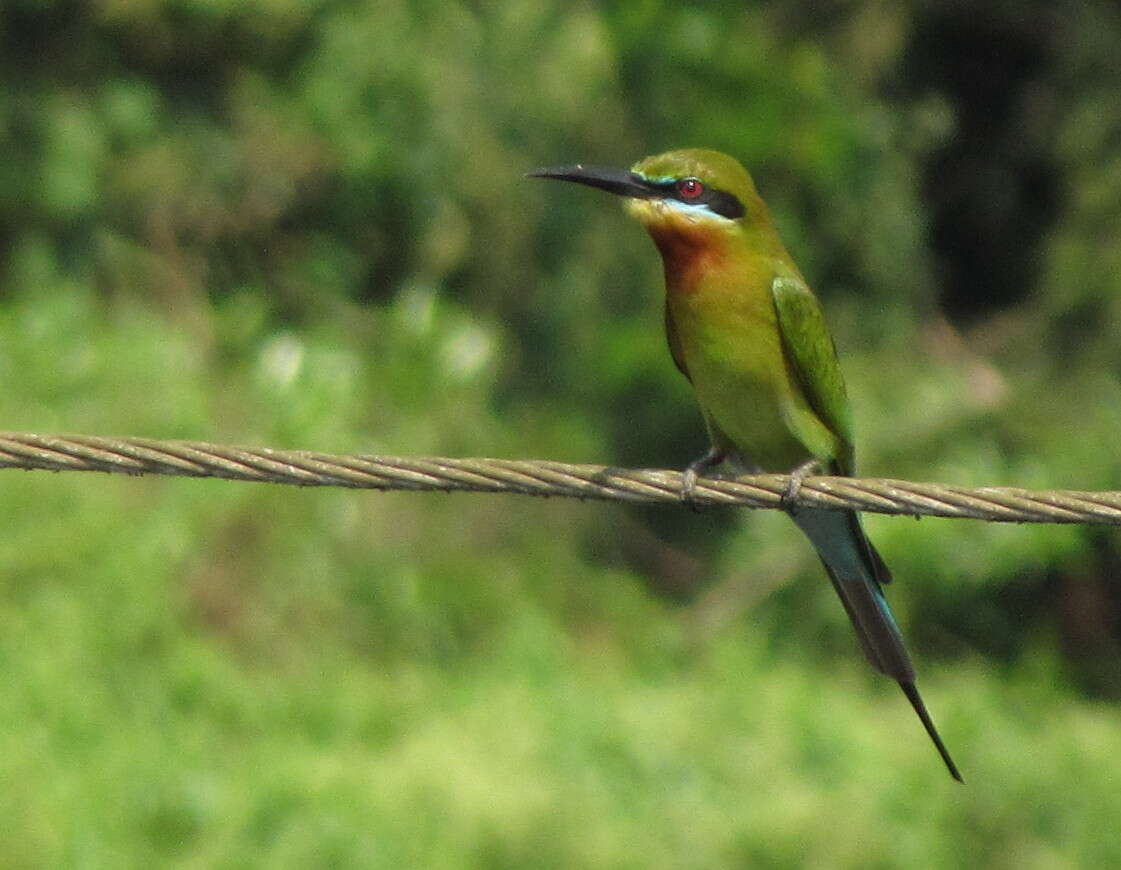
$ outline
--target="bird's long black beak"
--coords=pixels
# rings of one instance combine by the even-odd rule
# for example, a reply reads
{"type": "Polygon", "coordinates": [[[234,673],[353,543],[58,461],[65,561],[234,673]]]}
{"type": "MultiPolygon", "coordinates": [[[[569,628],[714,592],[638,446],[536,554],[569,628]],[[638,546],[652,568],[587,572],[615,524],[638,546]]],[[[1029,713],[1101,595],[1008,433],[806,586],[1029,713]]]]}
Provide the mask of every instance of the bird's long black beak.
{"type": "Polygon", "coordinates": [[[577,183],[601,189],[620,196],[635,198],[651,198],[663,196],[664,192],[657,188],[641,176],[631,171],[604,167],[577,164],[572,166],[539,169],[527,173],[525,177],[554,179],[577,183]]]}

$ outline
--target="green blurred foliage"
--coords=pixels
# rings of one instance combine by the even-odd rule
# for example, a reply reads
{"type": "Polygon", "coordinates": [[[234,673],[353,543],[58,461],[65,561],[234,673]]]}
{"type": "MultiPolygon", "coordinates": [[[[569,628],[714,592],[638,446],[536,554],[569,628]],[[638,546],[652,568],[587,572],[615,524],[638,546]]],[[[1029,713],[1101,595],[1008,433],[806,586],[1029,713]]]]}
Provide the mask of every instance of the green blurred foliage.
{"type": "MultiPolygon", "coordinates": [[[[530,168],[577,160],[622,164],[669,147],[701,145],[730,151],[751,167],[792,251],[825,300],[854,399],[863,471],[904,478],[1041,487],[1121,489],[1121,343],[1119,103],[1121,15],[1105,2],[995,4],[982,10],[951,2],[573,4],[295,0],[12,0],[0,16],[0,408],[6,429],[193,438],[334,451],[517,456],[681,467],[704,447],[699,417],[661,342],[661,270],[650,244],[607,198],[523,180],[530,168]]],[[[899,579],[890,594],[916,650],[929,702],[969,784],[951,783],[892,685],[866,672],[843,614],[807,546],[784,518],[460,496],[316,492],[216,482],[6,473],[0,493],[0,668],[2,866],[362,867],[1117,866],[1121,857],[1114,821],[1121,740],[1121,546],[1108,530],[873,518],[867,524],[899,579]]]]}

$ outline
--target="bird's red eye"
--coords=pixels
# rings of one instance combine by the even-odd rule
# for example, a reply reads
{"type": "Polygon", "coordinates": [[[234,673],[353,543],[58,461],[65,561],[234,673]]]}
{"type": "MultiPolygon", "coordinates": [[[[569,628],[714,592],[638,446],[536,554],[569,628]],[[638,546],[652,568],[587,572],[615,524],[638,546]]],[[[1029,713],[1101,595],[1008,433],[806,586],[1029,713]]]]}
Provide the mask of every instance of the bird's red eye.
{"type": "Polygon", "coordinates": [[[698,179],[694,178],[681,179],[677,184],[677,192],[682,198],[689,199],[695,199],[701,195],[704,191],[704,186],[698,179]]]}

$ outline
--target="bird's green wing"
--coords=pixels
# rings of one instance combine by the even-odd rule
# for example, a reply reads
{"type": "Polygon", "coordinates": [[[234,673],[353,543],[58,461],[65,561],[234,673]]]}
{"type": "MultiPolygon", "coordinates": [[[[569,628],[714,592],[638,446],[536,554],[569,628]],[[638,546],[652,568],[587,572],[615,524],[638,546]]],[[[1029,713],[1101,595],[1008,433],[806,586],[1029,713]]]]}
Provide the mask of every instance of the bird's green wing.
{"type": "Polygon", "coordinates": [[[681,373],[691,382],[692,379],[687,369],[683,351],[667,297],[664,314],[667,341],[674,363],[681,373]]]}
{"type": "Polygon", "coordinates": [[[805,404],[794,402],[789,410],[788,422],[795,434],[819,460],[824,459],[841,474],[851,474],[854,468],[850,410],[833,340],[828,330],[819,302],[805,283],[798,278],[781,276],[774,280],[771,287],[784,354],[795,382],[801,389],[805,404]]]}

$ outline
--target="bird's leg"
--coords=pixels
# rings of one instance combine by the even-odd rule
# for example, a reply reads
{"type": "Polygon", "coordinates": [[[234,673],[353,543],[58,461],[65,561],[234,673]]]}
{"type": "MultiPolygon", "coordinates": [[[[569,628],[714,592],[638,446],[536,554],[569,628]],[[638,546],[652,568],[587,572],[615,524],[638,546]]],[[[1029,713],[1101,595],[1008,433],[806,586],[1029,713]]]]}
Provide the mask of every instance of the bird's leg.
{"type": "Polygon", "coordinates": [[[795,501],[799,493],[805,478],[814,474],[820,474],[823,470],[821,463],[815,458],[807,461],[798,466],[790,472],[788,483],[780,500],[781,506],[789,513],[794,513],[796,509],[795,501]]]}
{"type": "Polygon", "coordinates": [[[708,450],[700,457],[688,465],[683,473],[681,493],[681,499],[695,510],[700,510],[694,498],[698,476],[721,464],[726,458],[727,454],[725,449],[717,446],[710,446],[708,450]]]}

